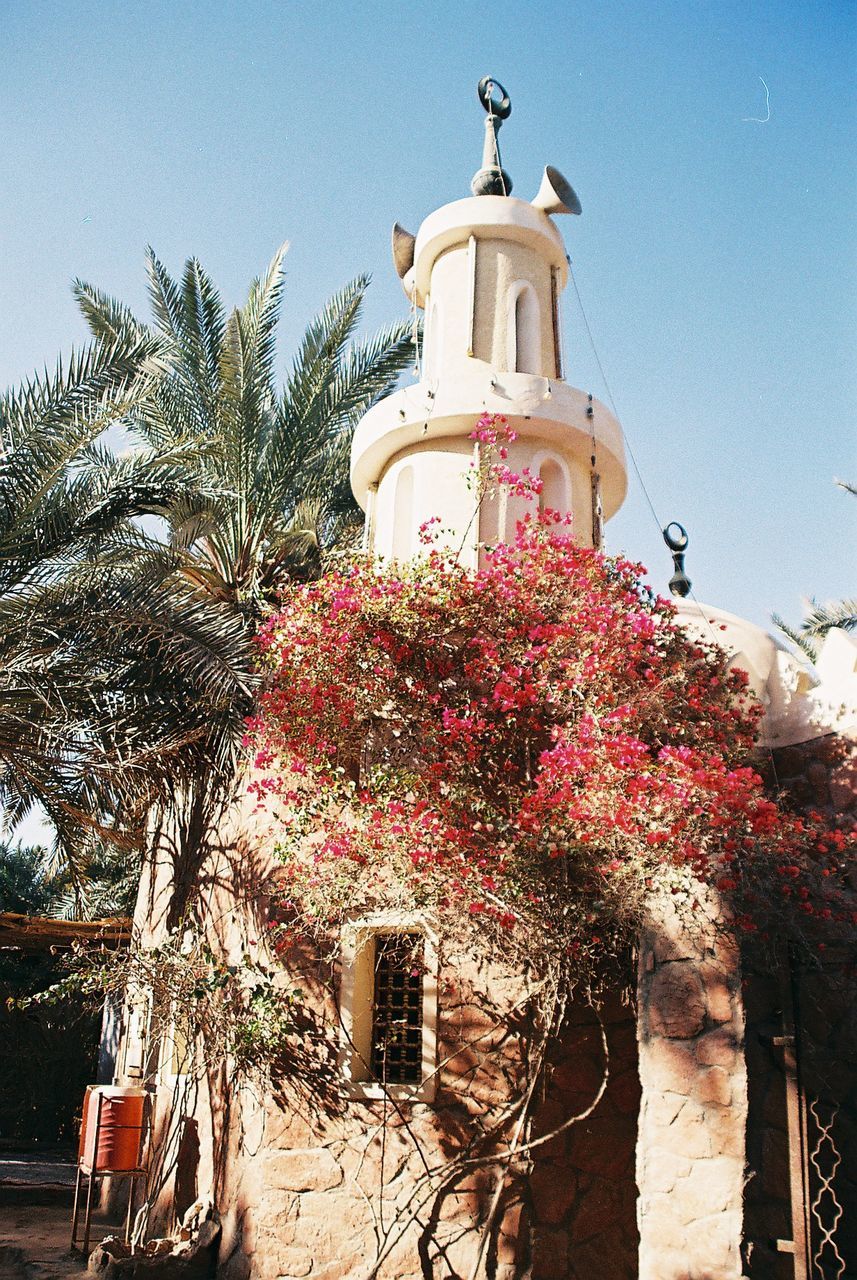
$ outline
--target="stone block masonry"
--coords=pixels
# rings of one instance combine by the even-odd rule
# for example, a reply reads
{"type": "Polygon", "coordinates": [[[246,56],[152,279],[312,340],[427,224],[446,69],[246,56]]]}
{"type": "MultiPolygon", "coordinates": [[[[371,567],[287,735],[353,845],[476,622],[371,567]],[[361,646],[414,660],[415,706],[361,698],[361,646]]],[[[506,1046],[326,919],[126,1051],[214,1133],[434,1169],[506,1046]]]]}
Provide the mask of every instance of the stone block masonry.
{"type": "Polygon", "coordinates": [[[244,1097],[242,1117],[235,1116],[223,1193],[224,1241],[219,1275],[228,1280],[364,1280],[384,1232],[391,1245],[376,1274],[386,1280],[422,1280],[428,1275],[469,1277],[476,1263],[482,1231],[501,1174],[504,1188],[478,1275],[505,1280],[636,1280],[636,1248],[634,1158],[639,1093],[634,1011],[614,996],[598,1017],[587,1006],[573,1008],[565,1034],[553,1050],[529,1136],[550,1139],[516,1160],[452,1168],[457,1155],[468,1148],[478,1155],[481,1133],[488,1133],[520,1091],[522,1027],[493,1004],[505,992],[502,976],[459,955],[442,971],[439,1058],[444,1063],[437,1098],[432,1105],[334,1099],[335,1025],[331,1008],[330,1037],[315,1037],[316,1065],[306,1062],[300,1081],[285,1073],[278,1088],[265,1098],[244,1097]],[[578,1125],[566,1126],[570,1117],[586,1109],[600,1089],[605,1069],[602,1024],[608,1047],[608,1084],[594,1112],[578,1125]],[[425,1162],[440,1173],[415,1196],[427,1170],[425,1162]],[[399,1216],[404,1230],[390,1232],[399,1216]]]}
{"type": "Polygon", "coordinates": [[[737,947],[718,924],[717,902],[710,900],[705,917],[690,929],[668,905],[664,906],[662,929],[647,934],[641,947],[639,971],[639,1071],[642,1090],[637,1147],[638,1220],[640,1229],[639,1280],[740,1280],[747,1096],[740,959],[737,947]]]}

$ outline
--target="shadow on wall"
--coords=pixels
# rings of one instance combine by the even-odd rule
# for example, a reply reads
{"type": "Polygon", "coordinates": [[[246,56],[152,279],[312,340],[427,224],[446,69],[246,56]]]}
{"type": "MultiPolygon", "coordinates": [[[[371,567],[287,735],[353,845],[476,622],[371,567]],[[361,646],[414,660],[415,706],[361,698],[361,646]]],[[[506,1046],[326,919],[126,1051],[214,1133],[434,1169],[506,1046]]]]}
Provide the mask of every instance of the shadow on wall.
{"type": "MultiPolygon", "coordinates": [[[[521,1003],[521,978],[503,977],[472,956],[448,954],[439,974],[441,1005],[438,1029],[439,1090],[432,1106],[352,1099],[347,1095],[339,1063],[338,973],[297,940],[281,958],[289,982],[303,990],[295,1032],[266,1089],[258,1092],[227,1080],[221,1067],[208,1067],[198,1084],[159,1101],[156,1184],[159,1203],[149,1228],[169,1227],[198,1196],[213,1196],[224,1225],[219,1274],[226,1280],[269,1280],[310,1259],[317,1270],[336,1261],[343,1276],[362,1276],[377,1240],[388,1251],[379,1275],[419,1272],[424,1277],[469,1275],[479,1238],[486,1235],[482,1266],[490,1274],[553,1280],[634,1280],[637,1274],[635,1154],[640,1093],[635,1014],[614,992],[599,1017],[582,1002],[569,1012],[534,1105],[531,1154],[505,1159],[518,1115],[511,1103],[525,1094],[529,1057],[542,1035],[521,1003]],[[396,1237],[396,1215],[403,1207],[409,1235],[396,1237]],[[599,1097],[605,1070],[603,1039],[607,1038],[607,1085],[599,1097]],[[568,1124],[597,1099],[592,1115],[568,1124]]],[[[228,957],[265,933],[271,873],[249,849],[210,840],[199,866],[194,902],[217,953],[228,957]]]]}
{"type": "Polygon", "coordinates": [[[748,1177],[745,1190],[746,1272],[749,1280],[792,1280],[792,1258],[777,1251],[776,1240],[792,1240],[792,1194],[801,1204],[804,1185],[809,1194],[810,1251],[820,1266],[819,1275],[849,1277],[857,1274],[857,1181],[857,984],[853,963],[831,957],[813,969],[789,963],[786,957],[776,973],[758,954],[749,954],[746,963],[747,1057],[750,1087],[747,1138],[748,1177]],[[800,1118],[798,1149],[793,1157],[789,1131],[789,1102],[800,1118]],[[783,1038],[794,1028],[793,1060],[796,1070],[790,1076],[783,1038]]]}
{"type": "MultiPolygon", "coordinates": [[[[535,1163],[529,1179],[529,1196],[533,1218],[533,1280],[549,1280],[558,1274],[573,1280],[636,1280],[638,1269],[637,1187],[634,1175],[640,1093],[635,1012],[613,992],[600,1013],[608,1047],[608,1077],[606,1089],[593,1114],[535,1152],[535,1163]],[[564,1270],[551,1269],[564,1262],[564,1270]]],[[[551,1132],[568,1116],[583,1111],[597,1094],[604,1068],[601,1027],[594,1011],[582,1003],[572,1006],[567,1029],[553,1056],[551,1079],[536,1115],[536,1132],[551,1132]]]]}
{"type": "Polygon", "coordinates": [[[405,1187],[418,1188],[425,1158],[437,1170],[439,1154],[450,1164],[418,1203],[410,1235],[411,1254],[396,1253],[379,1275],[395,1276],[406,1259],[424,1277],[469,1275],[481,1224],[490,1222],[483,1262],[486,1275],[525,1276],[543,1280],[636,1280],[637,1266],[635,1155],[639,1093],[635,1013],[614,994],[607,1002],[600,1019],[587,1005],[574,1006],[549,1063],[545,1086],[534,1116],[531,1138],[540,1143],[529,1156],[509,1162],[483,1159],[491,1152],[505,1152],[514,1126],[504,1105],[521,1094],[533,1028],[521,1009],[502,1020],[479,980],[463,980],[460,964],[442,969],[439,1057],[444,1064],[436,1101],[430,1108],[352,1101],[345,1097],[337,1064],[338,1030],[328,974],[319,980],[318,962],[298,948],[285,959],[319,981],[309,1000],[320,1012],[307,1016],[299,1050],[280,1064],[276,1092],[267,1106],[265,1144],[254,1175],[234,1189],[229,1212],[237,1227],[225,1276],[268,1275],[263,1255],[282,1267],[310,1248],[317,1268],[336,1260],[345,1276],[364,1275],[368,1206],[378,1206],[381,1226],[389,1232],[405,1187]],[[591,1116],[576,1125],[567,1122],[597,1099],[604,1075],[602,1023],[610,1057],[607,1086],[591,1116]]]}
{"type": "Polygon", "coordinates": [[[191,1117],[185,1117],[181,1125],[181,1132],[176,1159],[175,1184],[175,1216],[180,1222],[184,1217],[185,1213],[198,1198],[198,1175],[200,1156],[199,1130],[197,1121],[191,1117]]]}

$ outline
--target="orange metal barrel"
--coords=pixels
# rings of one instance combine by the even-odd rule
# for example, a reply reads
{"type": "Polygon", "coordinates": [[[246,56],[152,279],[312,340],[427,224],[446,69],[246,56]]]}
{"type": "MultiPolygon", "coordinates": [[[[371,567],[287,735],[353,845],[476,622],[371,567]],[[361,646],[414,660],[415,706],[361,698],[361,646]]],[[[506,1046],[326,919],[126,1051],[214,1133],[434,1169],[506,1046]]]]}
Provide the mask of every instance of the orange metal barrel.
{"type": "Polygon", "coordinates": [[[93,1085],[87,1085],[83,1101],[81,1127],[79,1136],[78,1155],[78,1164],[82,1161],[84,1157],[85,1142],[87,1129],[87,1112],[92,1092],[97,1086],[93,1085]]]}
{"type": "Polygon", "coordinates": [[[138,1167],[141,1135],[143,1123],[145,1092],[138,1087],[89,1086],[85,1094],[79,1160],[88,1170],[103,1172],[126,1172],[138,1167]]]}

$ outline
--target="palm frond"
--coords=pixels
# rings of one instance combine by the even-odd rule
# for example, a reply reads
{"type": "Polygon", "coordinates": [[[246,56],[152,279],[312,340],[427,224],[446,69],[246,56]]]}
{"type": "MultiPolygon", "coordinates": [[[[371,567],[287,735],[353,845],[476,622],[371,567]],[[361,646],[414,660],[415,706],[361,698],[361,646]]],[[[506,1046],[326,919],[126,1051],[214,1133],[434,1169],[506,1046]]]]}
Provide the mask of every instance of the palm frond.
{"type": "Polygon", "coordinates": [[[190,258],[186,264],[182,285],[185,315],[185,327],[193,342],[193,352],[205,369],[207,389],[210,394],[213,409],[215,413],[219,390],[219,363],[225,324],[224,311],[220,294],[197,258],[190,258]]]}
{"type": "Polygon", "coordinates": [[[786,623],[782,617],[776,613],[772,615],[772,620],[780,632],[797,647],[811,662],[815,662],[818,655],[818,647],[812,637],[786,623]]]}
{"type": "Polygon", "coordinates": [[[221,363],[223,396],[222,432],[225,449],[224,465],[240,500],[253,483],[256,459],[264,444],[274,398],[273,368],[275,352],[276,328],[283,288],[282,262],[288,246],[284,243],[274,256],[265,274],[253,281],[246,304],[232,313],[227,324],[221,363]]]}
{"type": "Polygon", "coordinates": [[[347,344],[356,331],[369,281],[368,274],[357,277],[329,299],[321,311],[309,324],[297,352],[287,381],[283,402],[289,404],[298,417],[308,417],[310,407],[327,386],[347,344]]]}
{"type": "Polygon", "coordinates": [[[290,493],[304,491],[308,485],[328,491],[347,474],[350,436],[359,418],[377,399],[392,388],[412,357],[412,339],[406,324],[392,324],[368,341],[349,348],[345,345],[358,315],[367,282],[365,276],[334,297],[311,326],[278,405],[276,419],[259,467],[258,488],[272,498],[281,510],[287,505],[290,493]]]}
{"type": "Polygon", "coordinates": [[[251,286],[247,302],[242,310],[254,355],[254,362],[266,386],[270,386],[276,347],[276,327],[278,322],[284,284],[283,261],[290,245],[285,241],[276,251],[264,275],[257,278],[251,286]]]}
{"type": "Polygon", "coordinates": [[[176,349],[181,349],[185,336],[184,330],[185,312],[180,288],[157,257],[152,247],[148,246],[146,252],[146,267],[148,278],[150,301],[157,325],[164,334],[170,337],[176,349]]]}
{"type": "Polygon", "coordinates": [[[148,327],[137,321],[130,309],[104,292],[77,278],[72,283],[72,293],[94,338],[109,346],[120,341],[134,341],[149,333],[148,327]]]}
{"type": "Polygon", "coordinates": [[[810,609],[802,624],[802,633],[813,639],[822,637],[833,628],[840,628],[849,632],[857,630],[857,599],[846,599],[841,601],[822,603],[812,600],[810,609]]]}
{"type": "Polygon", "coordinates": [[[410,326],[405,321],[384,328],[370,340],[352,346],[342,359],[335,378],[330,387],[327,407],[333,421],[353,428],[359,418],[380,398],[393,390],[401,374],[414,357],[413,338],[410,326]]]}
{"type": "Polygon", "coordinates": [[[53,374],[36,375],[0,398],[0,443],[4,457],[37,435],[43,447],[62,447],[65,454],[77,447],[77,440],[94,439],[120,412],[142,372],[155,373],[162,365],[163,354],[155,337],[146,333],[131,337],[122,337],[111,343],[94,342],[70,355],[66,364],[60,359],[53,374]]]}

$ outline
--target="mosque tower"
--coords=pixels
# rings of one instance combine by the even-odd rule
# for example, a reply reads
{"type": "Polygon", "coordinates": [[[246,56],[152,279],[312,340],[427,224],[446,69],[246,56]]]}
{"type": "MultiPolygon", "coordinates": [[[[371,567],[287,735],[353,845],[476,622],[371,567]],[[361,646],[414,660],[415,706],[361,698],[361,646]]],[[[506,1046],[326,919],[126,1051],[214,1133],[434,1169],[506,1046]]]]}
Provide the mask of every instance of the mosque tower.
{"type": "Polygon", "coordinates": [[[546,167],[541,188],[532,203],[511,196],[512,181],[501,166],[496,132],[512,108],[503,87],[486,76],[477,90],[486,115],[483,163],[471,182],[472,195],[431,212],[414,236],[395,225],[392,257],[411,306],[424,312],[424,338],[417,362],[418,381],[384,398],[364,416],[354,435],[351,458],[351,487],[366,516],[366,548],[382,559],[407,559],[420,551],[419,526],[439,517],[441,545],[456,549],[465,564],[476,567],[480,546],[511,540],[527,500],[501,494],[477,507],[477,496],[467,477],[478,446],[470,436],[482,413],[503,414],[518,438],[509,450],[508,466],[519,473],[526,467],[542,480],[541,505],[572,516],[574,534],[584,545],[600,545],[602,524],[618,510],[626,495],[627,475],[620,425],[603,403],[564,382],[559,298],[569,276],[569,260],[553,215],[581,213],[579,199],[557,169],[546,167]]]}

